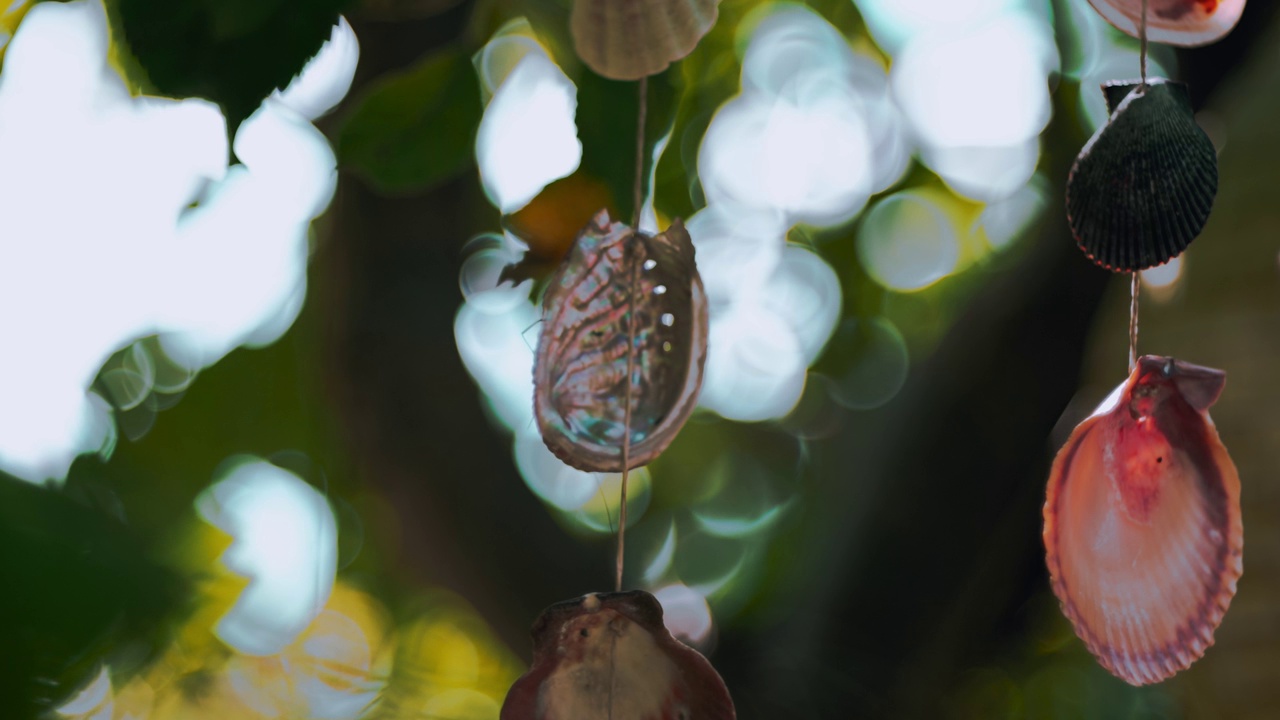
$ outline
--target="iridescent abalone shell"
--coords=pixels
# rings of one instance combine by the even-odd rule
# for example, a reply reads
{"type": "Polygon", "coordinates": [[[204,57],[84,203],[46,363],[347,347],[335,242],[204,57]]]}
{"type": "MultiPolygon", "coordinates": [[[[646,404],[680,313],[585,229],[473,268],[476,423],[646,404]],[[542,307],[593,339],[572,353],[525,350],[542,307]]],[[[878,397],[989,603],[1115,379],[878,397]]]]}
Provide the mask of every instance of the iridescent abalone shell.
{"type": "Polygon", "coordinates": [[[535,414],[544,442],[562,461],[583,471],[621,472],[624,417],[629,395],[631,420],[628,463],[632,468],[649,463],[667,447],[696,405],[706,358],[708,318],[705,294],[695,266],[693,244],[679,219],[664,232],[653,237],[611,220],[603,209],[584,229],[549,284],[543,302],[543,320],[534,368],[535,414]],[[627,378],[629,344],[632,373],[627,378]]]}

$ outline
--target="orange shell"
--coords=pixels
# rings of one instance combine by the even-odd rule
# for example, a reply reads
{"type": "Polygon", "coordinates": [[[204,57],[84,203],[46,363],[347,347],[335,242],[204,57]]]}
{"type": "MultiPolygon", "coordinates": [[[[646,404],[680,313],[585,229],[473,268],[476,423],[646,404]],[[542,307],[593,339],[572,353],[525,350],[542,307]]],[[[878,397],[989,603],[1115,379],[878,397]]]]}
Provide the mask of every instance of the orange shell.
{"type": "Polygon", "coordinates": [[[1078,426],[1055,458],[1048,485],[1043,534],[1053,589],[1079,637],[1105,668],[1132,685],[1159,682],[1192,665],[1214,641],[1213,634],[1228,608],[1242,572],[1243,537],[1238,474],[1207,413],[1225,383],[1225,373],[1167,358],[1144,356],[1128,380],[1115,390],[1096,412],[1078,426]]]}
{"type": "MultiPolygon", "coordinates": [[[[1247,0],[1148,0],[1148,39],[1153,42],[1186,47],[1200,46],[1217,41],[1230,32],[1238,22],[1247,0]]],[[[1116,28],[1133,37],[1139,37],[1143,0],[1088,0],[1097,12],[1116,28]]]]}

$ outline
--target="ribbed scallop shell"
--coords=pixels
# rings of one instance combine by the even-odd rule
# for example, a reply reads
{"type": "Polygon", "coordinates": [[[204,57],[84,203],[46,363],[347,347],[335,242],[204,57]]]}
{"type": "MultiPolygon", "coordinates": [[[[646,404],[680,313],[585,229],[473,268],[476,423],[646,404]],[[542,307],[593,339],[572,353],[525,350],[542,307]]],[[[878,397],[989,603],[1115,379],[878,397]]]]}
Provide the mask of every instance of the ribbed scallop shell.
{"type": "MultiPolygon", "coordinates": [[[[1148,39],[1154,42],[1187,47],[1198,46],[1214,42],[1229,33],[1240,19],[1247,0],[1148,0],[1148,39]]],[[[1113,26],[1135,38],[1139,37],[1143,0],[1089,0],[1091,5],[1113,26]]]]}
{"type": "Polygon", "coordinates": [[[735,720],[735,707],[720,676],[701,654],[673,638],[665,627],[660,603],[646,591],[591,594],[549,607],[533,626],[533,667],[510,688],[501,711],[500,720],[735,720]]]}
{"type": "Polygon", "coordinates": [[[1055,458],[1044,511],[1044,539],[1053,589],[1078,635],[1103,666],[1118,677],[1136,686],[1160,681],[1193,664],[1214,641],[1213,634],[1227,610],[1241,575],[1243,538],[1237,472],[1207,413],[1226,380],[1223,372],[1161,357],[1145,356],[1132,374],[1092,416],[1080,424],[1055,458]]]}
{"type": "Polygon", "coordinates": [[[707,351],[708,310],[704,289],[696,268],[692,240],[678,219],[664,232],[653,237],[611,220],[604,209],[584,229],[550,281],[543,302],[543,322],[534,364],[534,413],[546,446],[565,463],[584,471],[621,472],[626,399],[630,395],[630,443],[628,463],[631,468],[649,463],[669,445],[694,409],[701,386],[707,351]],[[632,342],[632,377],[627,380],[628,345],[632,342]],[[636,318],[634,334],[629,327],[632,315],[636,318]]]}
{"type": "Polygon", "coordinates": [[[570,19],[570,26],[577,53],[590,68],[602,76],[618,80],[636,80],[662,71],[671,63],[688,55],[714,24],[717,17],[719,0],[575,0],[570,19]]]}
{"type": "Polygon", "coordinates": [[[1078,245],[1092,261],[1110,270],[1130,272],[1163,264],[1184,251],[1201,232],[1208,219],[1217,190],[1218,176],[1216,149],[1195,121],[1185,85],[1162,79],[1151,79],[1145,89],[1136,83],[1108,83],[1103,89],[1112,112],[1107,123],[1096,132],[1076,159],[1067,182],[1067,209],[1069,222],[1078,245]]]}

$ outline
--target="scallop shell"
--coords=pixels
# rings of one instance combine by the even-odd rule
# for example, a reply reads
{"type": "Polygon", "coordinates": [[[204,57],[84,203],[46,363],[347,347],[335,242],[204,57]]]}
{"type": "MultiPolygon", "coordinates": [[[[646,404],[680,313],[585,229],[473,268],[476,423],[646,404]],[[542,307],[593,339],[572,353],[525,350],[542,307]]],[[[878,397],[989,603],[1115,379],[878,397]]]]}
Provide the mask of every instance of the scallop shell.
{"type": "Polygon", "coordinates": [[[1213,634],[1228,608],[1242,572],[1243,535],[1238,474],[1207,413],[1224,387],[1225,373],[1168,358],[1144,356],[1126,382],[1119,386],[1095,413],[1076,428],[1055,459],[1048,485],[1043,534],[1052,586],[1076,632],[1105,669],[1134,686],[1158,682],[1192,665],[1214,641],[1213,634]]]}
{"type": "Polygon", "coordinates": [[[671,63],[688,55],[717,20],[719,0],[575,0],[570,19],[570,26],[577,53],[590,68],[602,76],[617,80],[636,80],[662,71],[671,63]]]}
{"type": "Polygon", "coordinates": [[[512,685],[504,702],[499,720],[734,720],[737,713],[721,677],[701,654],[673,638],[663,624],[661,604],[647,591],[590,594],[549,607],[533,626],[534,653],[532,668],[512,685]]]}
{"type": "MultiPolygon", "coordinates": [[[[1247,0],[1148,0],[1147,36],[1150,41],[1185,47],[1201,46],[1216,41],[1231,31],[1239,20],[1247,0]]],[[[1143,0],[1089,0],[1090,4],[1114,27],[1135,38],[1139,38],[1143,0]]]]}
{"type": "Polygon", "coordinates": [[[1091,260],[1109,270],[1130,272],[1160,265],[1177,256],[1198,236],[1208,219],[1218,187],[1217,154],[1211,141],[1195,122],[1185,84],[1151,78],[1145,88],[1139,83],[1109,83],[1103,87],[1111,113],[1107,123],[1090,139],[1074,163],[1067,184],[1067,213],[1076,242],[1091,260]]]}
{"type": "Polygon", "coordinates": [[[665,232],[653,237],[611,220],[604,209],[585,228],[551,280],[543,300],[543,320],[534,367],[534,411],[545,444],[564,462],[583,471],[618,472],[622,470],[621,448],[628,393],[630,397],[631,440],[628,463],[632,468],[647,464],[668,446],[694,409],[701,386],[707,351],[708,311],[704,289],[695,265],[692,241],[678,218],[665,232]],[[628,343],[632,341],[632,377],[628,381],[628,343]],[[636,308],[630,309],[633,284],[636,308]],[[635,318],[634,334],[630,328],[632,314],[635,318]]]}

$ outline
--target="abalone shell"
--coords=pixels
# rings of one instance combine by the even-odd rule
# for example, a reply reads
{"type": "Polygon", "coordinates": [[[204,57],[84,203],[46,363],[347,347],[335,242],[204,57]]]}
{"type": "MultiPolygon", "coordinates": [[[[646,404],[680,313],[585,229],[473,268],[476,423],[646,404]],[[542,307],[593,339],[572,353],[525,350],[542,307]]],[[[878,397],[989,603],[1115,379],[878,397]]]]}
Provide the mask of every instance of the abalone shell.
{"type": "Polygon", "coordinates": [[[707,351],[708,312],[704,290],[695,265],[693,244],[681,221],[675,219],[666,232],[652,236],[613,221],[603,209],[584,229],[550,281],[543,302],[543,320],[534,367],[535,415],[545,444],[564,462],[583,471],[621,472],[626,404],[630,400],[630,468],[647,464],[669,445],[697,403],[707,351]],[[631,353],[631,378],[626,374],[631,353]]]}

